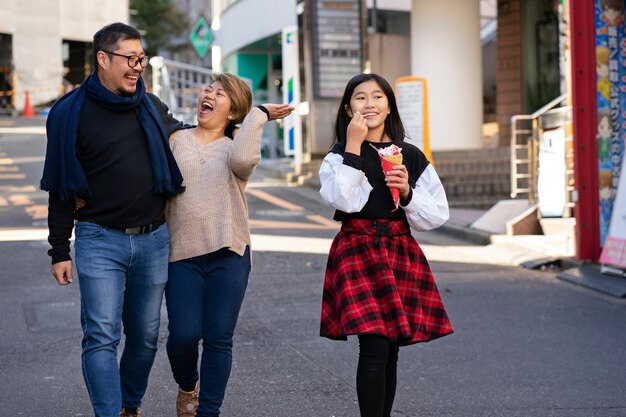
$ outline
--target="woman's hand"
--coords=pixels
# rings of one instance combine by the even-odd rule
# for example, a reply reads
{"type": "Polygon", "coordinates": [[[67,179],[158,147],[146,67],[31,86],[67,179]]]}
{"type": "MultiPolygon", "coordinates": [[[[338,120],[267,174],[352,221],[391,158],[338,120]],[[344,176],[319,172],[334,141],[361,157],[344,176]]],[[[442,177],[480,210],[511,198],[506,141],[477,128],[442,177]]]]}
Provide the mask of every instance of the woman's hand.
{"type": "Polygon", "coordinates": [[[75,211],[79,210],[80,209],[86,205],[86,201],[80,198],[77,198],[75,201],[75,211]]]}
{"type": "Polygon", "coordinates": [[[294,107],[287,104],[281,104],[267,103],[261,105],[268,110],[269,114],[268,121],[280,119],[284,118],[290,115],[295,109],[294,107]]]}
{"type": "Polygon", "coordinates": [[[365,119],[360,112],[356,111],[353,116],[347,128],[346,141],[346,151],[358,155],[360,155],[361,146],[365,139],[368,132],[368,128],[365,119]]]}
{"type": "Polygon", "coordinates": [[[405,165],[395,165],[392,170],[387,172],[385,179],[387,182],[387,186],[391,188],[397,188],[400,190],[400,194],[403,199],[409,198],[410,187],[408,181],[409,177],[405,165]]]}

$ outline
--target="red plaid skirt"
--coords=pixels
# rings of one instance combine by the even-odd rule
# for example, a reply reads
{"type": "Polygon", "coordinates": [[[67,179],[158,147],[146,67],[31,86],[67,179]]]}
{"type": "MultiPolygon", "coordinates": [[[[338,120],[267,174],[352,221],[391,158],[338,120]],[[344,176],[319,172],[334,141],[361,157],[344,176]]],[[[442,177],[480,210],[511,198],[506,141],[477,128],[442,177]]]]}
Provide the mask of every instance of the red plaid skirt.
{"type": "Polygon", "coordinates": [[[325,275],[321,313],[321,336],[337,340],[346,340],[348,335],[354,335],[372,333],[386,336],[389,340],[405,345],[428,341],[453,333],[452,328],[424,253],[410,233],[410,227],[406,221],[371,220],[357,219],[344,221],[341,230],[335,238],[331,247],[325,275]]]}

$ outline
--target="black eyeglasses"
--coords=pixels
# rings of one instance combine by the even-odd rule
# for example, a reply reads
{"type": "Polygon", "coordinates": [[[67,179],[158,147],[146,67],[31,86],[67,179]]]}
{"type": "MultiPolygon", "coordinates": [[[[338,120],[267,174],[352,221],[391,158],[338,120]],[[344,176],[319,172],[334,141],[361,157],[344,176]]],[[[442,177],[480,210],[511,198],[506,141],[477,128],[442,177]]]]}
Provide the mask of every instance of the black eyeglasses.
{"type": "Polygon", "coordinates": [[[140,64],[141,68],[145,68],[149,60],[149,58],[146,54],[142,57],[140,57],[136,55],[124,55],[113,52],[103,50],[105,53],[121,57],[127,58],[128,62],[128,66],[133,69],[137,64],[138,63],[140,64]]]}

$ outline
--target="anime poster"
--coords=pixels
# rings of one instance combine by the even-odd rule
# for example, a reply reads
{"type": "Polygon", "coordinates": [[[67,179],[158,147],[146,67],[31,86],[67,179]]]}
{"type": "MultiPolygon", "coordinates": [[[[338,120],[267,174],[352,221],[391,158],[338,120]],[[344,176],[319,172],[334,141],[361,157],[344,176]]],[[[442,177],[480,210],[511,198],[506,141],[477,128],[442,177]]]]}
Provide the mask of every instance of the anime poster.
{"type": "Polygon", "coordinates": [[[596,69],[597,91],[597,138],[599,181],[599,201],[600,245],[604,247],[612,217],[620,176],[624,151],[624,140],[626,136],[626,28],[624,12],[624,0],[595,0],[596,34],[596,69]]]}
{"type": "Polygon", "coordinates": [[[621,173],[624,168],[624,146],[626,139],[626,28],[624,12],[624,0],[596,0],[596,59],[597,101],[597,141],[599,178],[600,242],[603,249],[600,258],[600,263],[626,268],[626,185],[626,179],[620,181],[621,173]]]}
{"type": "Polygon", "coordinates": [[[621,269],[626,269],[626,214],[623,208],[626,207],[626,181],[620,181],[615,202],[615,206],[608,234],[600,257],[600,261],[604,266],[609,265],[618,267],[621,269]]]}

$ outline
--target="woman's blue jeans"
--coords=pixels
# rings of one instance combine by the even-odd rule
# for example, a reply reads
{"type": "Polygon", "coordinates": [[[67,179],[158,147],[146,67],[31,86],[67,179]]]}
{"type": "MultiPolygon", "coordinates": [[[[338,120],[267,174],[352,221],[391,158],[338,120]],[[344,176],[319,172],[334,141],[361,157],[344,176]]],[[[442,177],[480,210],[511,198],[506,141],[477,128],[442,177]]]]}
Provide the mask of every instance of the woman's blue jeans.
{"type": "Polygon", "coordinates": [[[175,262],[169,263],[169,278],[165,293],[169,320],[169,335],[167,343],[167,352],[174,378],[177,383],[183,390],[192,391],[198,378],[199,341],[202,340],[202,356],[200,366],[200,387],[197,417],[218,417],[231,370],[233,338],[235,328],[247,285],[250,269],[250,253],[248,247],[242,257],[225,248],[212,253],[175,262]]]}
{"type": "Polygon", "coordinates": [[[147,234],[131,235],[91,223],[80,221],[75,226],[75,262],[78,274],[81,298],[81,322],[84,336],[82,343],[82,371],[96,417],[117,417],[121,407],[139,407],[147,386],[149,374],[156,354],[163,294],[167,279],[167,263],[169,252],[169,234],[166,224],[147,234]],[[121,338],[122,322],[125,336],[125,345],[119,366],[117,360],[117,347],[121,338]]]}

